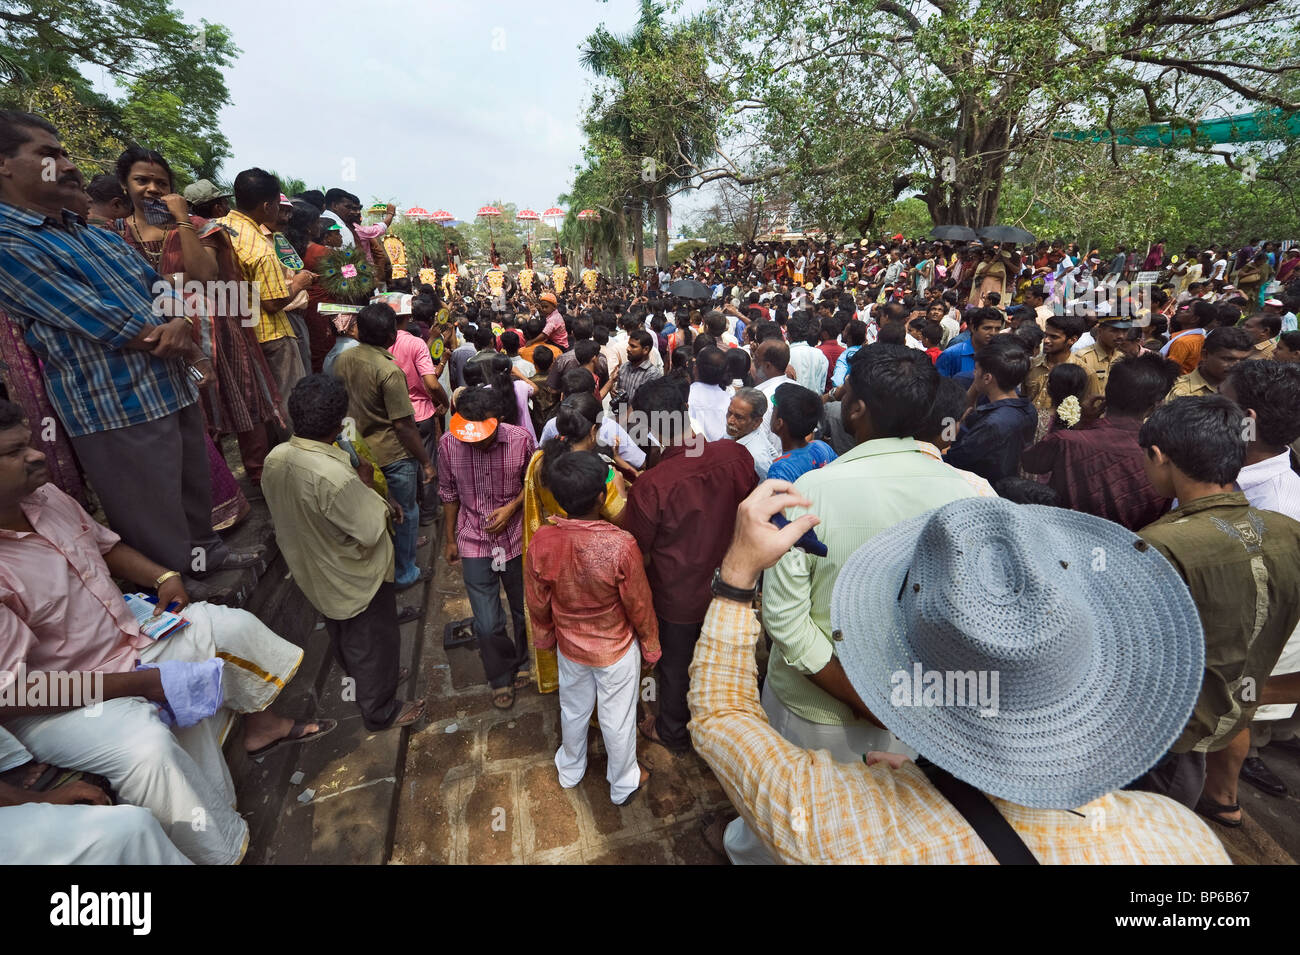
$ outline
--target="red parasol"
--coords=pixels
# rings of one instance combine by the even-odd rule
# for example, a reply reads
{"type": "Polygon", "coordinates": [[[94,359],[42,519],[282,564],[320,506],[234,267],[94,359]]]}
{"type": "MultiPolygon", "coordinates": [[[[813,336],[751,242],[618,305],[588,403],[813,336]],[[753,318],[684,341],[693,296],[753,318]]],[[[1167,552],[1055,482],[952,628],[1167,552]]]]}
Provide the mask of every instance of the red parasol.
{"type": "Polygon", "coordinates": [[[429,216],[434,221],[441,223],[454,220],[454,215],[444,210],[437,210],[429,216]]]}
{"type": "Polygon", "coordinates": [[[421,207],[417,206],[413,206],[403,212],[403,217],[417,220],[430,218],[428,211],[421,207]]]}

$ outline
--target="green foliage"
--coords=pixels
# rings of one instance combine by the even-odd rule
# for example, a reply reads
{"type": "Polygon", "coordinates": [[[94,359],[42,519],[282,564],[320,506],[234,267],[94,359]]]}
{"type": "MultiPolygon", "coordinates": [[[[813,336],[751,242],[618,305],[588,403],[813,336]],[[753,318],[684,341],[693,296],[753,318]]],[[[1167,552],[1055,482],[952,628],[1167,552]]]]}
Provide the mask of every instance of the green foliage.
{"type": "Polygon", "coordinates": [[[880,224],[876,229],[877,233],[892,235],[900,233],[909,238],[927,235],[933,225],[929,210],[923,201],[914,197],[896,201],[886,210],[880,224]]]}
{"type": "Polygon", "coordinates": [[[71,152],[90,174],[108,168],[126,144],[134,142],[164,153],[182,183],[198,178],[215,178],[230,148],[217,123],[220,111],[230,101],[222,70],[239,55],[225,27],[203,21],[196,27],[188,26],[167,0],[59,0],[56,4],[34,0],[6,0],[0,4],[0,71],[8,80],[0,89],[0,106],[46,113],[57,124],[71,152]],[[87,66],[114,79],[122,93],[115,98],[97,93],[80,70],[87,66]]]}
{"type": "Polygon", "coordinates": [[[694,252],[713,244],[705,240],[694,239],[688,241],[682,242],[670,249],[669,256],[669,262],[675,265],[683,261],[694,252]]]}

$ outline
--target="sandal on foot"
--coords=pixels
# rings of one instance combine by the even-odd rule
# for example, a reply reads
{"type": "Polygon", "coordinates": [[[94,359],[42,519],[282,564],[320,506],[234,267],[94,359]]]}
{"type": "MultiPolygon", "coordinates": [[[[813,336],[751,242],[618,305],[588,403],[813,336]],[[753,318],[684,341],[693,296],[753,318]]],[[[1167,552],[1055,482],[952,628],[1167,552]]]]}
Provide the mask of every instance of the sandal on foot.
{"type": "Polygon", "coordinates": [[[516,675],[513,684],[515,690],[525,689],[533,683],[533,678],[531,672],[526,670],[521,670],[516,675]]]}
{"type": "Polygon", "coordinates": [[[513,687],[509,686],[493,688],[492,695],[492,705],[499,710],[507,710],[513,707],[515,700],[515,692],[513,687]]]}
{"type": "Polygon", "coordinates": [[[309,719],[295,722],[286,736],[272,742],[258,749],[247,751],[249,758],[260,759],[280,748],[289,745],[314,741],[333,731],[337,726],[337,721],[330,719],[309,719]],[[317,730],[307,733],[306,728],[313,724],[317,725],[317,730]]]}
{"type": "Polygon", "coordinates": [[[392,723],[384,729],[401,729],[411,725],[423,717],[425,708],[425,699],[419,699],[407,702],[392,723]]]}
{"type": "Polygon", "coordinates": [[[399,625],[416,620],[421,616],[422,606],[409,606],[401,609],[396,617],[396,621],[399,625]]]}
{"type": "Polygon", "coordinates": [[[1212,801],[1203,795],[1198,801],[1194,811],[1217,824],[1227,828],[1240,828],[1243,824],[1242,819],[1229,819],[1223,818],[1224,814],[1240,811],[1241,807],[1237,804],[1219,804],[1212,801]]]}

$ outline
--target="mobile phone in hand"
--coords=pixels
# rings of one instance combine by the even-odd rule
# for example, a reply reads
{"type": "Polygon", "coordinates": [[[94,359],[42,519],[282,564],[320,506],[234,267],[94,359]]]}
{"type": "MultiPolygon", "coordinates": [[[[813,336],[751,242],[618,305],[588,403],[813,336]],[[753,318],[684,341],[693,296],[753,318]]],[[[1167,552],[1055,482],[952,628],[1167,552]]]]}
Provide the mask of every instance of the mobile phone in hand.
{"type": "Polygon", "coordinates": [[[145,198],[142,203],[146,223],[154,225],[162,225],[174,222],[174,218],[170,209],[161,200],[145,198]]]}

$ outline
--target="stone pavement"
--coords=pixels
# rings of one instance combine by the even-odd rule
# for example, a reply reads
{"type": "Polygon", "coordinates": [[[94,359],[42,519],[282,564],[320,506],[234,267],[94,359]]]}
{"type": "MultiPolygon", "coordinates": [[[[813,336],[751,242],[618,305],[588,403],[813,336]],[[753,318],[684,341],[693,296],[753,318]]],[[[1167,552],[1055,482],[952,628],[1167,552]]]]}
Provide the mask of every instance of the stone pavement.
{"type": "Polygon", "coordinates": [[[401,864],[472,863],[720,864],[724,861],[708,848],[699,832],[706,813],[729,809],[729,801],[705,764],[695,755],[676,756],[641,739],[639,756],[652,778],[627,807],[616,807],[610,802],[599,730],[592,729],[589,767],[581,784],[571,791],[560,788],[553,760],[560,739],[558,694],[540,695],[533,687],[518,694],[513,709],[501,712],[492,706],[478,652],[473,646],[443,649],[443,623],[470,616],[459,569],[446,567],[439,555],[421,656],[420,693],[430,700],[428,722],[409,735],[391,862],[401,864]]]}

